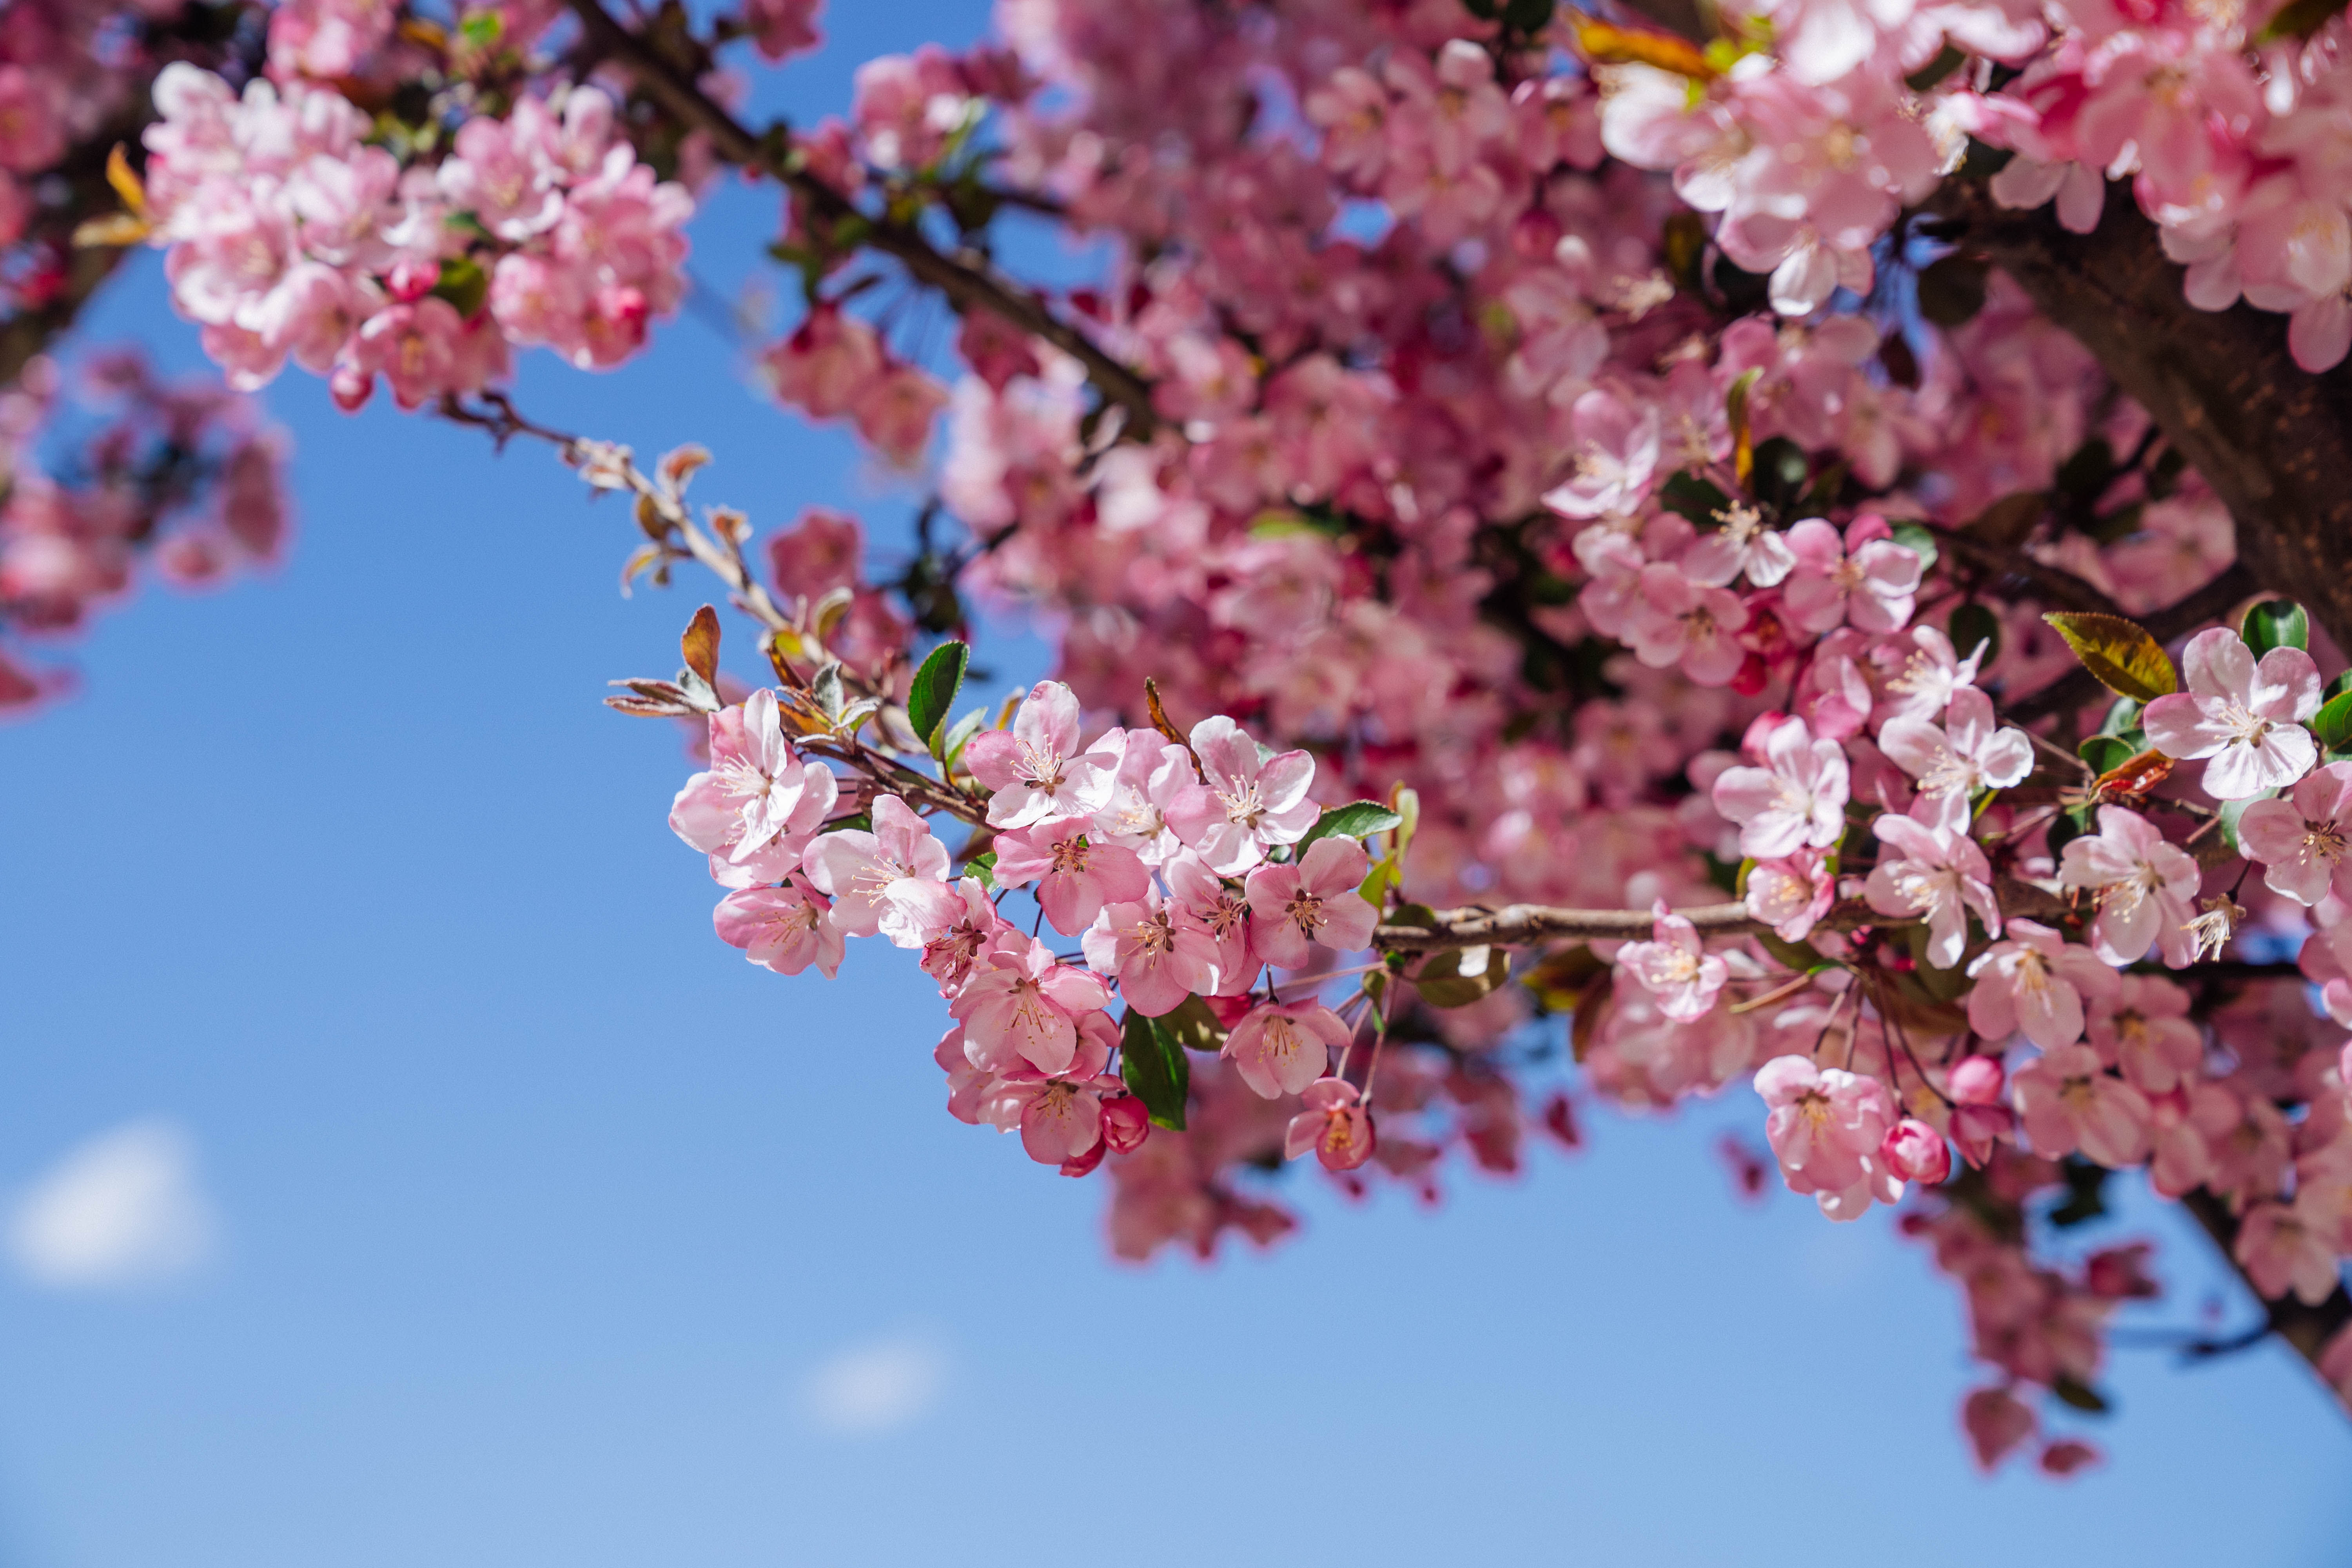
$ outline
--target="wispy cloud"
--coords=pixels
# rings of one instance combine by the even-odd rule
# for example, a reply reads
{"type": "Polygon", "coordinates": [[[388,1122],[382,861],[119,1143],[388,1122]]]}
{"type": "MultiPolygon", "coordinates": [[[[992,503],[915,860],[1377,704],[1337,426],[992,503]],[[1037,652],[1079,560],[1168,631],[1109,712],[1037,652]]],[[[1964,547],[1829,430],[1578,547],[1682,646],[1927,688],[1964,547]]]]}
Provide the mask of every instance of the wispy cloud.
{"type": "Polygon", "coordinates": [[[918,1333],[879,1339],[845,1348],[815,1367],[802,1384],[801,1403],[807,1420],[821,1429],[846,1435],[875,1435],[899,1429],[918,1420],[932,1407],[941,1392],[947,1373],[947,1355],[933,1339],[918,1333]]]}
{"type": "Polygon", "coordinates": [[[211,1206],[198,1185],[192,1142],[170,1121],[142,1119],[101,1133],[70,1151],[36,1181],[16,1204],[7,1226],[7,1250],[19,1271],[38,1285],[65,1289],[124,1288],[159,1282],[194,1268],[210,1252],[216,1228],[211,1206]]]}

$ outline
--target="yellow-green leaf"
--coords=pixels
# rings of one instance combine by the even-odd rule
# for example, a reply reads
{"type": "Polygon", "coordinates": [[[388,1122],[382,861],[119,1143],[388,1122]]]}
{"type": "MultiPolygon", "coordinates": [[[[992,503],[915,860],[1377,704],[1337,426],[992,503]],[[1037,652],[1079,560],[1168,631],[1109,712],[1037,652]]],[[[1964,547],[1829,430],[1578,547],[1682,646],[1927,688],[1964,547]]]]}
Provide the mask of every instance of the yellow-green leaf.
{"type": "Polygon", "coordinates": [[[2058,631],[2091,674],[2110,690],[2140,702],[2149,702],[2178,690],[2179,678],[2168,655],[2152,636],[2135,622],[2122,616],[2088,613],[2051,613],[2042,617],[2058,631]]]}

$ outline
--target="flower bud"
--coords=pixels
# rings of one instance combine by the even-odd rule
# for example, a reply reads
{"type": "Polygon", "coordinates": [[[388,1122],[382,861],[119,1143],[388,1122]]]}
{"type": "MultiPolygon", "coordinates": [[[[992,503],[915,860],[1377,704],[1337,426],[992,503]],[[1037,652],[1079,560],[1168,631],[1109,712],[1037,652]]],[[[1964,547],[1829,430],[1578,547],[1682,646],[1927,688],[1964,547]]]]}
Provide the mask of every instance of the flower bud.
{"type": "Polygon", "coordinates": [[[1970,1056],[1950,1068],[1948,1088],[1951,1099],[1961,1105],[1990,1106],[2000,1104],[2005,1083],[2005,1071],[2000,1058],[1987,1056],[1970,1056]]]}
{"type": "Polygon", "coordinates": [[[394,300],[402,303],[413,303],[431,292],[440,279],[441,265],[436,259],[417,260],[404,258],[395,262],[385,278],[386,288],[394,300]]]}
{"type": "Polygon", "coordinates": [[[1933,1185],[1944,1182],[1951,1173],[1950,1152],[1942,1136],[1924,1121],[1906,1116],[1888,1131],[1880,1147],[1879,1157],[1886,1169],[1901,1180],[1933,1185]]]}
{"type": "Polygon", "coordinates": [[[2145,1242],[2101,1250],[2092,1255],[2085,1263],[2085,1288],[2095,1296],[2109,1300],[2155,1298],[2160,1294],[2159,1285],[2146,1272],[2146,1262],[2151,1247],[2145,1242]]]}
{"type": "Polygon", "coordinates": [[[1998,1105],[1963,1104],[1956,1108],[1951,1117],[1951,1134],[1969,1165],[1982,1167],[1990,1161],[1995,1143],[2011,1133],[2014,1119],[2008,1107],[1998,1105]]]}
{"type": "Polygon", "coordinates": [[[1140,1146],[1150,1131],[1147,1110],[1139,1099],[1128,1095],[1104,1100],[1102,1110],[1102,1132],[1104,1141],[1113,1152],[1127,1153],[1140,1146]]]}
{"type": "Polygon", "coordinates": [[[1562,237],[1562,227],[1558,218],[1546,209],[1536,207],[1524,212],[1515,222],[1510,234],[1510,242],[1513,251],[1522,258],[1532,260],[1550,259],[1562,237]]]}

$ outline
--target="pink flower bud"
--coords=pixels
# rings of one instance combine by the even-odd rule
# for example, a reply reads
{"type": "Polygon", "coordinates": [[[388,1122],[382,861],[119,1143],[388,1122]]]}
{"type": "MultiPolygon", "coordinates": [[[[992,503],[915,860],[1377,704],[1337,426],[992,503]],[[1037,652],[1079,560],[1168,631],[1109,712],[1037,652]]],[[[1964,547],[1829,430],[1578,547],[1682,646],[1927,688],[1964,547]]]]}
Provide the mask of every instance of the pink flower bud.
{"type": "Polygon", "coordinates": [[[1511,246],[1516,254],[1531,260],[1547,260],[1552,257],[1560,241],[1563,230],[1559,219],[1548,211],[1539,207],[1528,210],[1513,224],[1510,238],[1511,246]]]}
{"type": "Polygon", "coordinates": [[[2043,1472],[2054,1478],[2067,1478],[2079,1470],[2097,1463],[2102,1456],[2095,1447],[2075,1439],[2068,1438],[2050,1443],[2040,1456],[2039,1464],[2043,1472]]]}
{"type": "Polygon", "coordinates": [[[1131,1152],[1144,1142],[1150,1130],[1147,1110],[1139,1099],[1128,1095],[1105,1100],[1102,1110],[1102,1130],[1104,1142],[1115,1152],[1124,1153],[1131,1152]]]}
{"type": "Polygon", "coordinates": [[[2005,1106],[1964,1104],[1956,1108],[1950,1119],[1951,1136],[1958,1143],[1963,1156],[1970,1165],[1981,1167],[1989,1162],[1995,1144],[2011,1134],[2013,1127],[2013,1115],[2005,1106]]]}
{"type": "Polygon", "coordinates": [[[1064,1161],[1058,1168],[1059,1173],[1068,1177],[1082,1177],[1091,1173],[1101,1163],[1107,1151],[1108,1143],[1106,1140],[1099,1139],[1084,1153],[1064,1161]]]}
{"type": "Polygon", "coordinates": [[[331,397],[340,410],[345,413],[355,413],[370,400],[375,384],[374,376],[354,365],[346,363],[336,366],[330,378],[329,386],[331,397]]]}
{"type": "Polygon", "coordinates": [[[395,300],[404,303],[412,303],[428,294],[440,280],[441,267],[437,260],[418,260],[404,258],[395,263],[385,277],[385,286],[395,300]]]}
{"type": "Polygon", "coordinates": [[[1964,1059],[1950,1069],[1948,1090],[1953,1100],[1962,1105],[1991,1106],[2000,1103],[2005,1082],[2005,1073],[2000,1059],[1992,1057],[1974,1056],[1964,1059]]]}
{"type": "Polygon", "coordinates": [[[2160,1288],[2145,1268],[2151,1247],[2145,1242],[2101,1250],[2092,1255],[2085,1264],[2085,1287],[2092,1294],[2105,1300],[2151,1299],[2160,1295],[2160,1288]]]}
{"type": "Polygon", "coordinates": [[[1888,1131],[1879,1149],[1880,1159],[1888,1171],[1900,1179],[1932,1185],[1944,1182],[1951,1173],[1950,1152],[1942,1136],[1926,1122],[1907,1116],[1888,1131]]]}

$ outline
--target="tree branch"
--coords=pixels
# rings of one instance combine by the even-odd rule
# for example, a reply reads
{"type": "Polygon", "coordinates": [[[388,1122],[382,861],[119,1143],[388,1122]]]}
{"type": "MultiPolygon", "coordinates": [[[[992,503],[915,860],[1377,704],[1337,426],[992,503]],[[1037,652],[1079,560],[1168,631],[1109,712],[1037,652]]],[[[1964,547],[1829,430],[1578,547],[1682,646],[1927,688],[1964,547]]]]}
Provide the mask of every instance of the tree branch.
{"type": "MultiPolygon", "coordinates": [[[[2267,1331],[2290,1344],[2316,1372],[2320,1357],[2334,1336],[2352,1321],[2352,1297],[2340,1282],[2333,1293],[2315,1308],[2292,1296],[2263,1303],[2267,1316],[2267,1331]]],[[[2234,1247],[2241,1224],[2224,1200],[2200,1186],[2179,1200],[2209,1235],[2230,1265],[2260,1300],[2261,1295],[2236,1259],[2234,1247]]]]}
{"type": "Polygon", "coordinates": [[[853,220],[864,229],[864,243],[895,258],[919,281],[940,291],[959,312],[982,308],[1078,359],[1100,394],[1125,412],[1130,431],[1148,435],[1159,423],[1149,382],[1052,312],[1037,295],[1007,279],[973,251],[943,254],[913,226],[886,215],[870,216],[804,166],[779,125],[757,136],[680,69],[646,44],[595,0],[568,0],[593,46],[604,58],[622,64],[652,98],[686,127],[705,132],[721,158],[777,180],[829,225],[853,220]]]}
{"type": "MultiPolygon", "coordinates": [[[[2167,643],[2205,623],[2223,617],[2234,605],[2262,591],[2262,584],[2243,562],[2235,563],[2180,602],[2138,619],[2159,643],[2167,643]]],[[[2045,687],[2009,705],[2008,717],[2021,724],[2082,708],[2094,700],[2112,700],[2112,694],[2084,668],[2077,667],[2045,687]]]]}

